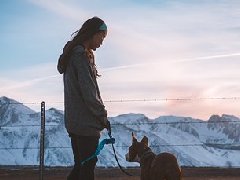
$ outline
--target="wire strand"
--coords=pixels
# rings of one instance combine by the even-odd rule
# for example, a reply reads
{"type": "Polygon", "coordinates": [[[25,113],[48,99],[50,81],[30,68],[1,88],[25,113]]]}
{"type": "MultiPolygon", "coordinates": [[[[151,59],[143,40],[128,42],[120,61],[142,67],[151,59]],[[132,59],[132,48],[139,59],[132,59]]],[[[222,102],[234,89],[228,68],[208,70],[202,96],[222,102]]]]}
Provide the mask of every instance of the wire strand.
{"type": "MultiPolygon", "coordinates": [[[[212,146],[210,147],[217,146],[225,146],[238,147],[240,150],[240,143],[194,143],[192,144],[163,144],[155,145],[151,145],[148,147],[156,148],[170,146],[181,146],[185,147],[190,146],[194,147],[197,146],[212,146]]],[[[26,147],[28,148],[20,147],[0,147],[0,150],[13,150],[30,149],[39,149],[39,147],[26,147]]],[[[49,146],[44,149],[69,149],[72,147],[68,146],[49,146]]],[[[121,148],[127,148],[131,145],[117,145],[114,147],[121,148]]]]}
{"type": "MultiPolygon", "coordinates": [[[[143,102],[160,101],[185,101],[202,100],[240,100],[240,98],[239,96],[236,96],[232,97],[207,97],[185,98],[152,98],[134,99],[122,99],[110,100],[106,100],[103,102],[112,103],[131,102],[143,102]]],[[[22,102],[24,103],[16,102],[8,102],[6,103],[2,103],[2,105],[11,104],[22,104],[20,105],[29,104],[34,104],[38,105],[42,103],[40,102],[22,102]]],[[[47,105],[48,104],[64,104],[64,102],[62,101],[45,101],[47,105]]]]}
{"type": "MultiPolygon", "coordinates": [[[[180,121],[168,122],[149,122],[133,123],[123,123],[125,124],[117,123],[113,123],[110,125],[114,126],[133,125],[155,125],[159,124],[163,125],[178,124],[212,124],[229,123],[236,123],[236,124],[240,123],[240,119],[239,121],[229,121],[225,120],[227,121],[196,121],[188,121],[184,122],[180,121]]],[[[8,126],[4,125],[0,125],[0,129],[3,128],[7,128],[24,127],[39,127],[42,125],[14,125],[8,126]]],[[[60,124],[47,124],[44,126],[50,127],[59,126],[60,124]]]]}

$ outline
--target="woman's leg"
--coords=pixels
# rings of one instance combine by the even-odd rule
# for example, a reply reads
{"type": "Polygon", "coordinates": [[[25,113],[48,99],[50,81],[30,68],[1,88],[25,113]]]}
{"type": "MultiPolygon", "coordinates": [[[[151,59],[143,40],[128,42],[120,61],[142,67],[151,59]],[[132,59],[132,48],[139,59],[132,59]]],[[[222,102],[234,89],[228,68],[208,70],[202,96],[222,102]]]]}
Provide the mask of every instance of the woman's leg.
{"type": "Polygon", "coordinates": [[[78,150],[78,140],[77,135],[71,134],[69,134],[69,135],[71,139],[71,144],[74,157],[74,166],[72,170],[69,175],[68,174],[67,180],[78,180],[79,176],[80,166],[80,160],[81,162],[78,150]]]}
{"type": "MultiPolygon", "coordinates": [[[[91,156],[94,154],[98,145],[99,139],[99,137],[89,136],[79,136],[78,139],[78,150],[81,161],[82,161],[91,156]]],[[[94,158],[86,162],[82,165],[80,165],[79,178],[78,180],[94,180],[94,170],[96,165],[97,159],[97,157],[94,157],[94,158]]]]}
{"type": "Polygon", "coordinates": [[[71,143],[74,156],[74,166],[72,170],[69,175],[68,174],[67,180],[94,180],[94,171],[96,164],[97,160],[97,156],[92,159],[86,162],[82,165],[81,166],[81,161],[85,160],[86,159],[94,154],[98,145],[99,139],[99,137],[91,136],[80,136],[72,134],[70,134],[71,139],[71,143]]]}

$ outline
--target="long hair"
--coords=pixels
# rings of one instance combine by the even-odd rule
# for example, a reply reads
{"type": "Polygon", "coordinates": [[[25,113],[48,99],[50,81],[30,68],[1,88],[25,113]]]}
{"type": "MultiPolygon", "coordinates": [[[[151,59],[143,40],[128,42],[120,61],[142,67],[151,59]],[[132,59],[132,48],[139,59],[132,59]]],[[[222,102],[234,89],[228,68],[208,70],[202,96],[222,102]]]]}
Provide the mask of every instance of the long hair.
{"type": "Polygon", "coordinates": [[[58,64],[57,68],[60,74],[64,73],[66,70],[71,52],[76,45],[82,44],[86,41],[90,39],[93,35],[101,31],[105,31],[101,29],[100,30],[100,26],[104,24],[104,21],[101,19],[97,17],[94,17],[90,19],[86,20],[80,29],[74,33],[72,34],[76,34],[71,41],[68,41],[65,45],[63,49],[63,53],[60,56],[58,60],[58,64]]]}

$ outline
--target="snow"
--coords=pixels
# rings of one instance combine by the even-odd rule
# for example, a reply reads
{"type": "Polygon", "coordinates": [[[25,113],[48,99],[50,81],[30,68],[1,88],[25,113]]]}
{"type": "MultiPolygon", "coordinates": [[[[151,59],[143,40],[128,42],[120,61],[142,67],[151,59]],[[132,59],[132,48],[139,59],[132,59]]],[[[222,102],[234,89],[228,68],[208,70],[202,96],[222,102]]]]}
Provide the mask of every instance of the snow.
{"type": "MultiPolygon", "coordinates": [[[[124,167],[139,166],[139,163],[130,163],[125,160],[125,156],[131,143],[131,133],[134,132],[139,140],[145,135],[149,138],[149,145],[155,153],[170,152],[174,154],[178,159],[181,166],[214,166],[221,167],[240,166],[240,119],[232,115],[225,115],[220,116],[214,115],[209,118],[209,122],[189,117],[163,116],[154,119],[150,119],[142,114],[135,114],[131,113],[117,116],[118,117],[109,117],[112,127],[112,135],[116,140],[115,147],[120,164],[124,167]],[[225,146],[221,144],[231,144],[232,142],[236,146],[225,146]],[[208,144],[219,144],[221,145],[213,147],[208,144]],[[218,123],[223,120],[225,123],[218,123]]],[[[39,165],[40,113],[34,111],[20,103],[6,97],[0,97],[0,165],[39,165]]],[[[63,112],[53,108],[46,111],[45,160],[45,165],[52,166],[69,166],[73,164],[73,156],[70,144],[70,140],[64,126],[63,112]]],[[[98,157],[97,166],[106,167],[116,167],[117,163],[115,159],[111,145],[106,145],[98,157]]],[[[106,130],[101,133],[101,140],[108,137],[106,130]]]]}

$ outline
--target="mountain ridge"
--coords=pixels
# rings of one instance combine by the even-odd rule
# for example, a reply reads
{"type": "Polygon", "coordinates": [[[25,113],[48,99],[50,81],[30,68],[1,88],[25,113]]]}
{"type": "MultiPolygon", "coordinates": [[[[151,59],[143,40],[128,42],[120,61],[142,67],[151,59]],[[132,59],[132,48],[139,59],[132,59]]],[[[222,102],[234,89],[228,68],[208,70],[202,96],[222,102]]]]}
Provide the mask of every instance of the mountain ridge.
{"type": "MultiPolygon", "coordinates": [[[[175,154],[181,165],[188,166],[240,166],[240,158],[239,154],[240,146],[240,141],[239,137],[240,133],[240,120],[237,116],[223,114],[222,116],[217,115],[213,115],[206,121],[190,117],[170,116],[161,116],[152,120],[143,114],[138,114],[130,113],[121,115],[114,117],[109,117],[112,127],[112,134],[116,141],[115,147],[121,164],[126,167],[129,166],[137,166],[140,164],[126,162],[125,158],[125,154],[131,142],[131,132],[134,132],[140,140],[145,135],[149,137],[149,143],[155,153],[168,152],[175,154]]],[[[12,99],[5,97],[0,97],[0,165],[35,165],[39,163],[39,145],[40,123],[40,113],[34,111],[20,103],[12,99]]],[[[54,108],[46,110],[45,162],[46,165],[55,166],[68,166],[73,164],[73,157],[70,145],[70,140],[64,126],[64,117],[63,112],[54,108]]],[[[112,151],[111,146],[106,146],[98,157],[98,166],[108,167],[117,166],[112,151]]],[[[108,137],[106,130],[103,130],[101,139],[108,137]]]]}

